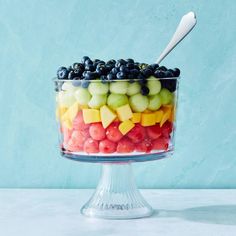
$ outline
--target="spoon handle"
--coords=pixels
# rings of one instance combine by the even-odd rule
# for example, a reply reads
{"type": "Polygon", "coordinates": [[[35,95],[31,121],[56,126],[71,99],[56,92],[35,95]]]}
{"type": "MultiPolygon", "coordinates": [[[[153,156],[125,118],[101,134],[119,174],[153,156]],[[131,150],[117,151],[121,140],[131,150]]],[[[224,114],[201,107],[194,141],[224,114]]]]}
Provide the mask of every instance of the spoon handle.
{"type": "Polygon", "coordinates": [[[194,12],[190,12],[183,16],[172,38],[167,46],[161,54],[158,59],[156,63],[159,64],[175,47],[189,32],[193,29],[197,22],[195,13],[194,12]]]}

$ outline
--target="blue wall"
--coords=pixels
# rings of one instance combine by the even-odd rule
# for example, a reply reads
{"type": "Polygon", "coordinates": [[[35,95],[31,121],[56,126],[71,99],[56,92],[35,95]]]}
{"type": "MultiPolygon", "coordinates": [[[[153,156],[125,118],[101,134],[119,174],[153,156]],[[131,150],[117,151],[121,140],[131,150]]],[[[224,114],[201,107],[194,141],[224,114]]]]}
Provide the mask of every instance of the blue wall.
{"type": "Polygon", "coordinates": [[[54,119],[54,94],[51,79],[60,65],[69,65],[85,55],[103,59],[132,57],[139,61],[154,62],[170,38],[183,14],[191,10],[195,11],[198,17],[198,24],[194,30],[168,57],[163,63],[169,67],[179,67],[182,71],[176,140],[176,150],[174,158],[154,162],[135,164],[135,173],[140,187],[181,188],[227,188],[236,187],[236,127],[235,123],[236,117],[236,46],[235,42],[236,28],[236,1],[210,0],[206,1],[144,0],[113,1],[109,0],[98,1],[92,0],[47,1],[15,0],[8,1],[0,0],[0,104],[1,108],[0,127],[0,187],[51,187],[55,188],[94,187],[99,175],[99,165],[76,163],[59,157],[57,146],[57,131],[54,119]]]}

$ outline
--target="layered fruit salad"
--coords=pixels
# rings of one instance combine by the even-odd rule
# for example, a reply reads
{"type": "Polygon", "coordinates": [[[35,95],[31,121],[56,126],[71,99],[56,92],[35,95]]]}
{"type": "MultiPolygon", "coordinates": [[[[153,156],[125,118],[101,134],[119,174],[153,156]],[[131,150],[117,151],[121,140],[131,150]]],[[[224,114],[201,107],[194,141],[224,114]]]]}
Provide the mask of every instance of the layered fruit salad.
{"type": "Polygon", "coordinates": [[[123,155],[165,152],[171,149],[174,126],[177,82],[180,72],[179,68],[171,69],[155,64],[149,64],[136,62],[132,59],[110,60],[106,62],[98,59],[92,60],[85,55],[80,63],[75,63],[69,67],[60,67],[57,72],[57,78],[55,82],[57,108],[56,109],[56,114],[60,127],[61,137],[61,148],[63,152],[70,152],[79,154],[102,155],[108,154],[123,155]]]}

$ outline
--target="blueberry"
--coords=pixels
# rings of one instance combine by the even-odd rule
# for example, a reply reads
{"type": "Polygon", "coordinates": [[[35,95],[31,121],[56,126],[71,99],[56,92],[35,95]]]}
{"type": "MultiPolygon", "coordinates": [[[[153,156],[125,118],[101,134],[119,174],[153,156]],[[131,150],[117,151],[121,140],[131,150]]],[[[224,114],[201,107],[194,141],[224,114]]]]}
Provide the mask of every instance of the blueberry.
{"type": "Polygon", "coordinates": [[[82,81],[80,80],[73,80],[72,83],[73,86],[77,87],[81,86],[82,81]]]}
{"type": "Polygon", "coordinates": [[[139,73],[137,77],[139,80],[145,80],[146,82],[146,79],[144,75],[140,73],[139,73]]]}
{"type": "Polygon", "coordinates": [[[101,75],[100,78],[102,80],[106,80],[107,78],[107,76],[105,75],[101,75]]]}
{"type": "Polygon", "coordinates": [[[175,71],[171,69],[168,69],[168,70],[171,74],[170,78],[171,77],[175,77],[175,71]]]}
{"type": "Polygon", "coordinates": [[[87,72],[84,77],[85,80],[93,80],[97,77],[97,73],[91,72],[92,71],[87,71],[87,72]]]}
{"type": "Polygon", "coordinates": [[[135,79],[135,75],[134,74],[130,72],[128,75],[128,79],[135,79]]]}
{"type": "Polygon", "coordinates": [[[160,66],[162,67],[158,67],[158,70],[163,71],[167,71],[167,68],[164,66],[160,66]]]}
{"type": "Polygon", "coordinates": [[[101,61],[97,64],[96,68],[97,67],[105,66],[105,62],[101,62],[101,61]]]}
{"type": "Polygon", "coordinates": [[[100,59],[94,59],[94,63],[99,63],[100,61],[100,59]]]}
{"type": "Polygon", "coordinates": [[[167,89],[171,92],[174,92],[176,90],[176,86],[177,80],[175,79],[162,79],[160,80],[161,84],[162,87],[167,89]]]}
{"type": "Polygon", "coordinates": [[[125,65],[121,65],[119,68],[120,73],[121,72],[128,73],[129,70],[128,69],[125,65]]]}
{"type": "Polygon", "coordinates": [[[93,61],[89,59],[85,61],[85,67],[88,65],[93,65],[93,61]]]}
{"type": "Polygon", "coordinates": [[[165,73],[164,72],[160,70],[156,70],[154,73],[154,76],[157,78],[164,78],[165,77],[165,73]]]}
{"type": "Polygon", "coordinates": [[[138,81],[140,85],[145,85],[147,82],[146,78],[141,74],[139,74],[137,78],[138,78],[138,81]]]}
{"type": "Polygon", "coordinates": [[[73,70],[69,72],[68,77],[69,80],[73,80],[75,76],[76,78],[78,76],[73,70]]]}
{"type": "Polygon", "coordinates": [[[116,78],[120,80],[121,79],[125,79],[126,75],[124,72],[119,72],[116,74],[116,78]]]}
{"type": "Polygon", "coordinates": [[[75,69],[77,69],[81,63],[76,62],[75,64],[74,62],[72,68],[75,69]]]}
{"type": "Polygon", "coordinates": [[[134,69],[134,64],[132,63],[127,63],[127,65],[126,65],[128,69],[131,69],[129,70],[134,69]]]}
{"type": "Polygon", "coordinates": [[[84,76],[84,80],[91,80],[90,76],[91,75],[87,74],[84,76]]]}
{"type": "Polygon", "coordinates": [[[165,77],[168,78],[173,77],[175,75],[170,71],[172,70],[168,70],[163,73],[165,73],[165,77]]]}
{"type": "Polygon", "coordinates": [[[115,63],[115,67],[119,67],[126,64],[126,61],[122,59],[121,59],[117,60],[117,62],[115,63]]]}
{"type": "Polygon", "coordinates": [[[115,80],[116,78],[116,76],[114,74],[110,73],[107,75],[107,80],[115,80]]]}
{"type": "Polygon", "coordinates": [[[95,79],[100,77],[100,75],[95,71],[93,72],[92,72],[94,76],[95,79]]]}
{"type": "Polygon", "coordinates": [[[119,69],[115,67],[111,70],[111,71],[112,74],[116,75],[119,71],[119,69]]]}
{"type": "Polygon", "coordinates": [[[153,73],[152,70],[151,70],[147,68],[141,71],[141,72],[146,78],[150,77],[153,73]]]}
{"type": "Polygon", "coordinates": [[[121,63],[117,61],[115,64],[115,67],[119,68],[122,64],[121,63]]]}
{"type": "Polygon", "coordinates": [[[88,72],[89,71],[84,71],[82,74],[83,77],[87,77],[86,76],[88,72]]]}
{"type": "Polygon", "coordinates": [[[106,64],[105,67],[108,74],[112,69],[114,66],[111,64],[106,64]]]}
{"type": "Polygon", "coordinates": [[[146,79],[140,79],[142,80],[138,80],[139,84],[142,86],[146,85],[147,81],[146,79]]]}
{"type": "Polygon", "coordinates": [[[100,63],[102,62],[98,59],[95,59],[93,62],[93,64],[96,68],[98,64],[105,64],[105,62],[101,61],[104,63],[100,63]]]}
{"type": "Polygon", "coordinates": [[[155,70],[149,65],[146,69],[150,70],[153,76],[155,70]]]}
{"type": "Polygon", "coordinates": [[[135,80],[135,75],[133,73],[129,73],[131,74],[128,74],[128,78],[130,83],[131,83],[135,82],[134,78],[135,80]]]}
{"type": "Polygon", "coordinates": [[[106,67],[106,65],[102,63],[99,62],[96,67],[97,68],[103,66],[101,67],[106,67]]]}
{"type": "Polygon", "coordinates": [[[117,62],[113,59],[112,59],[108,61],[107,60],[107,64],[115,64],[117,62]]]}
{"type": "Polygon", "coordinates": [[[100,75],[105,75],[106,74],[106,70],[105,66],[101,66],[96,68],[96,72],[100,75]]]}
{"type": "Polygon", "coordinates": [[[86,60],[90,60],[91,59],[87,56],[84,56],[82,59],[82,63],[84,64],[86,60]]]}
{"type": "Polygon", "coordinates": [[[74,63],[73,65],[73,69],[76,69],[77,71],[77,69],[82,71],[83,69],[84,71],[84,65],[81,63],[74,63]]]}
{"type": "Polygon", "coordinates": [[[180,70],[178,68],[174,68],[173,72],[174,70],[174,75],[175,77],[179,77],[180,73],[180,70]]]}
{"type": "Polygon", "coordinates": [[[145,86],[142,86],[141,89],[141,94],[145,96],[149,94],[149,88],[145,86]]]}
{"type": "Polygon", "coordinates": [[[57,72],[57,78],[60,79],[67,79],[68,73],[68,71],[66,67],[60,67],[57,72]]]}
{"type": "Polygon", "coordinates": [[[88,88],[90,82],[85,80],[82,80],[81,82],[81,86],[84,88],[88,88]]]}
{"type": "Polygon", "coordinates": [[[127,64],[128,63],[130,63],[134,64],[134,60],[130,58],[126,59],[127,64]]]}
{"type": "Polygon", "coordinates": [[[85,65],[85,70],[90,71],[94,71],[95,69],[94,65],[92,64],[89,64],[85,65]]]}
{"type": "Polygon", "coordinates": [[[101,82],[103,83],[107,83],[107,76],[106,75],[102,75],[100,78],[101,82]]]}
{"type": "Polygon", "coordinates": [[[74,69],[74,74],[78,77],[80,77],[82,75],[83,71],[82,69],[74,69]]]}
{"type": "Polygon", "coordinates": [[[134,75],[134,77],[137,77],[139,74],[139,70],[135,69],[131,69],[133,70],[130,70],[130,73],[134,75]]]}
{"type": "Polygon", "coordinates": [[[150,66],[153,70],[154,71],[160,66],[156,63],[154,64],[149,65],[149,68],[150,66]]]}
{"type": "Polygon", "coordinates": [[[127,64],[125,63],[127,62],[123,59],[120,59],[116,61],[120,63],[123,65],[127,64]]]}
{"type": "MultiPolygon", "coordinates": [[[[79,71],[75,70],[74,71],[72,78],[73,79],[80,79],[80,78],[82,75],[83,74],[79,71]]],[[[70,73],[72,73],[71,71],[70,73]]]]}
{"type": "Polygon", "coordinates": [[[134,64],[134,69],[139,70],[140,70],[139,64],[134,64]]]}

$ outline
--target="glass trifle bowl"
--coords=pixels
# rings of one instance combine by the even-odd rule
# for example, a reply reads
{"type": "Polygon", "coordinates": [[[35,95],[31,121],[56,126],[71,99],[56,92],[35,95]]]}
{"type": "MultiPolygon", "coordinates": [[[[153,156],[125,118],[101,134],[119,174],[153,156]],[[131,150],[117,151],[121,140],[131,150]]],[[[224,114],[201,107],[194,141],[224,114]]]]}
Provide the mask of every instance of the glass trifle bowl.
{"type": "Polygon", "coordinates": [[[62,67],[58,69],[58,78],[54,79],[56,94],[56,114],[59,130],[60,151],[62,156],[75,161],[98,163],[102,164],[102,173],[97,187],[93,195],[81,209],[81,213],[86,216],[110,219],[121,219],[140,218],[150,216],[153,211],[151,207],[144,199],[135,185],[131,166],[132,162],[142,162],[162,159],[173,155],[174,146],[175,122],[179,73],[179,69],[169,70],[156,64],[149,65],[142,63],[129,62],[124,60],[122,62],[113,60],[112,66],[100,60],[93,60],[87,59],[68,68],[62,67]],[[90,60],[90,66],[86,66],[86,60],[90,60]]]}

